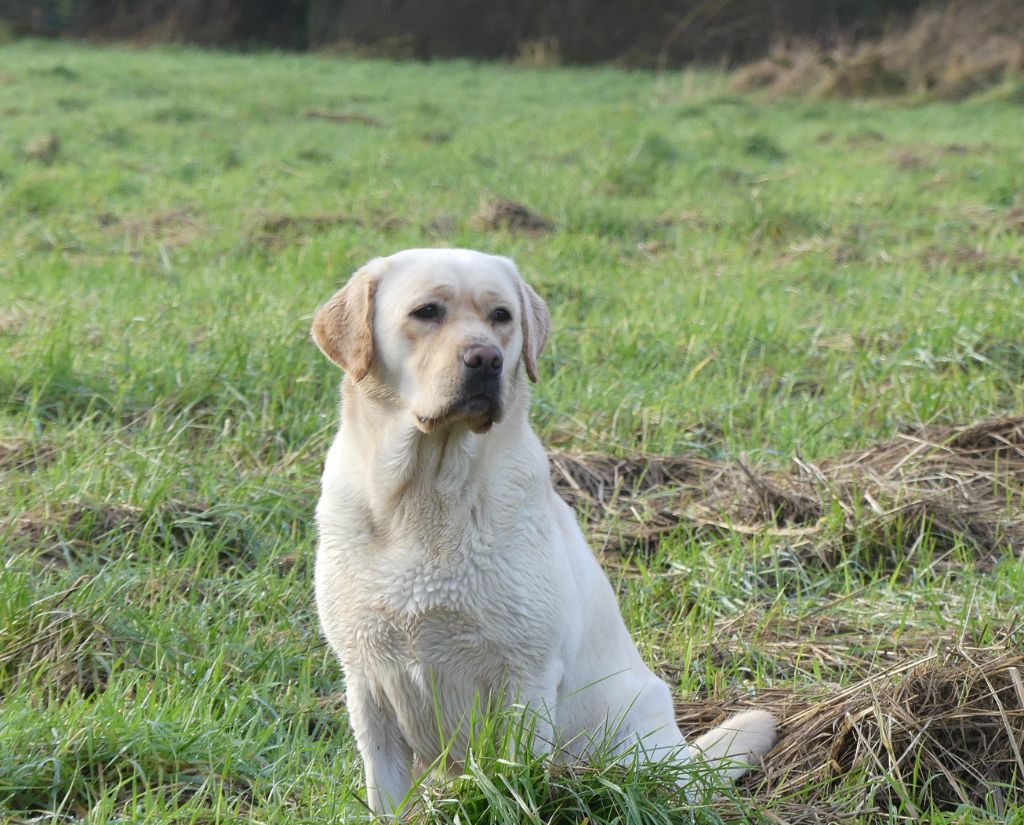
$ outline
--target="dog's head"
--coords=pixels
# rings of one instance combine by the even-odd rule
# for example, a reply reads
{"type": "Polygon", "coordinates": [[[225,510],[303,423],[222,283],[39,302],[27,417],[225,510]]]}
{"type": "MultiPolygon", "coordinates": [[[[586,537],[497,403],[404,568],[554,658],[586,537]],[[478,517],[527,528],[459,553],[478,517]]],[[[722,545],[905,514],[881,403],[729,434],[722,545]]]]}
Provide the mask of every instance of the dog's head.
{"type": "Polygon", "coordinates": [[[549,334],[549,316],[544,302],[523,280],[511,259],[468,250],[434,249],[405,251],[367,263],[315,314],[312,336],[325,355],[345,370],[350,380],[377,396],[387,396],[410,411],[420,429],[426,433],[461,420],[477,433],[485,432],[501,417],[524,374],[536,382],[537,361],[549,334]]]}

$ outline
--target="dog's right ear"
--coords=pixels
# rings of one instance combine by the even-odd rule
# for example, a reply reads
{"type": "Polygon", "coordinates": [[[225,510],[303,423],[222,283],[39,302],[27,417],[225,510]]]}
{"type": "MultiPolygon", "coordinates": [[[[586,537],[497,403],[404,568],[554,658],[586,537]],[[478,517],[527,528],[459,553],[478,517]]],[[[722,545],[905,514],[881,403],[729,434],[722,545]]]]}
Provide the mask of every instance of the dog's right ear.
{"type": "Polygon", "coordinates": [[[384,259],[374,259],[355,273],[344,286],[324,305],[315,314],[312,327],[312,335],[320,350],[332,361],[343,369],[354,382],[360,381],[369,371],[373,356],[373,316],[375,292],[383,269],[384,259]]]}

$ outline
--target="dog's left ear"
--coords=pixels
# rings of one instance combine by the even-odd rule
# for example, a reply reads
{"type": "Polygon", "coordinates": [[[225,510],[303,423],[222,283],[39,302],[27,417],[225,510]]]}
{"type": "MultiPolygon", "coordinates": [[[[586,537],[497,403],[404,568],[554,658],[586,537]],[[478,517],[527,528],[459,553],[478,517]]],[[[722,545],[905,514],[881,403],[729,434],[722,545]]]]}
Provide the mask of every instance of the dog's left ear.
{"type": "Polygon", "coordinates": [[[537,362],[547,343],[550,331],[550,314],[544,301],[523,279],[511,259],[504,259],[511,268],[519,285],[520,299],[520,309],[523,338],[523,351],[522,355],[528,377],[535,384],[538,379],[537,362]]]}
{"type": "Polygon", "coordinates": [[[373,316],[374,298],[383,260],[375,259],[356,272],[342,288],[324,305],[315,314],[312,327],[312,335],[317,345],[328,358],[343,369],[354,382],[360,381],[369,371],[373,355],[373,316]]]}

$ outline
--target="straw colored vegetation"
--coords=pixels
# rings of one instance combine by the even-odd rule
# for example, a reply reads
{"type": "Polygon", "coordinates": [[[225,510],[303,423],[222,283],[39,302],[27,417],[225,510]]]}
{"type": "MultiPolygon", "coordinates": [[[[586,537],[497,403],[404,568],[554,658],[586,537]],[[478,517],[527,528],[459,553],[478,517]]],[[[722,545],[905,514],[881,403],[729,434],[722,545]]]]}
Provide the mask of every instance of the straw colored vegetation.
{"type": "Polygon", "coordinates": [[[416,245],[464,245],[512,255],[551,307],[554,325],[531,415],[551,454],[553,483],[578,510],[644,655],[675,689],[681,726],[697,733],[739,707],[772,707],[783,721],[779,747],[736,788],[677,790],[678,766],[593,764],[553,767],[520,749],[516,725],[485,726],[460,777],[422,792],[421,820],[459,823],[1018,822],[1024,795],[1024,667],[1020,607],[1024,583],[1024,344],[1022,132],[1018,105],[989,97],[900,108],[884,103],[730,95],[716,76],[431,63],[420,65],[289,55],[222,55],[175,49],[138,51],[25,42],[0,49],[0,661],[0,822],[332,822],[364,819],[359,759],[348,731],[340,671],[318,633],[311,592],[312,512],[321,460],[335,425],[338,375],[308,341],[310,314],[357,265],[374,255],[416,245]]]}
{"type": "Polygon", "coordinates": [[[1020,102],[1024,93],[1024,6],[1014,0],[950,0],[923,5],[907,23],[895,26],[886,35],[875,40],[854,44],[842,42],[827,49],[809,42],[779,43],[768,57],[737,70],[733,80],[734,89],[747,91],[761,89],[774,94],[809,94],[820,97],[905,96],[959,99],[983,92],[1020,102]]]}

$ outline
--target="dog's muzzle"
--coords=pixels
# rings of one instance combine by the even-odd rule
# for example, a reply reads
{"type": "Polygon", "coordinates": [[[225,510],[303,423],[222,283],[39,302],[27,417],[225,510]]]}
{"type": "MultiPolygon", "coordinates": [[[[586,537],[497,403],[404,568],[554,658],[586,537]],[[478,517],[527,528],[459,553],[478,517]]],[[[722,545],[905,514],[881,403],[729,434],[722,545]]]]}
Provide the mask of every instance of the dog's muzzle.
{"type": "Polygon", "coordinates": [[[462,354],[464,378],[460,394],[455,406],[458,411],[473,418],[480,418],[485,430],[500,416],[501,378],[503,365],[503,357],[501,352],[496,346],[476,344],[466,348],[462,354]]]}

